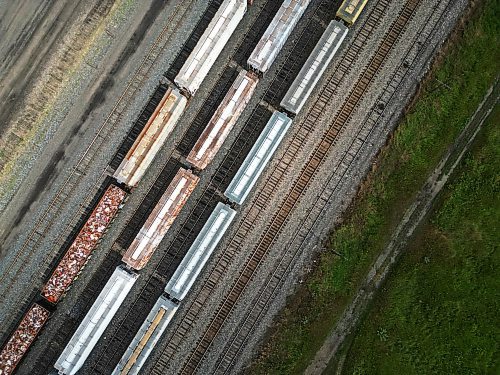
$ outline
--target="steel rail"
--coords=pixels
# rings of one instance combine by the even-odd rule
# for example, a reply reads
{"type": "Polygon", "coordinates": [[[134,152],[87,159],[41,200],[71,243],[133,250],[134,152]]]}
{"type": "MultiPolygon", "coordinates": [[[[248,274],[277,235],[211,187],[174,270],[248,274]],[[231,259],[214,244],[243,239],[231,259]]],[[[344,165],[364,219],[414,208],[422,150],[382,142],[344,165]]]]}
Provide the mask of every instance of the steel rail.
{"type": "MultiPolygon", "coordinates": [[[[66,179],[49,203],[41,216],[36,222],[34,227],[22,245],[13,261],[7,266],[0,278],[0,293],[3,297],[23,272],[22,262],[30,258],[49,230],[55,223],[55,219],[64,207],[64,203],[69,199],[75,188],[83,179],[85,171],[100,153],[99,152],[106,145],[105,141],[116,127],[138,91],[153,68],[159,56],[165,48],[170,38],[166,38],[166,34],[177,24],[171,22],[184,4],[178,4],[164,27],[128,83],[124,91],[109,114],[101,125],[90,143],[71,171],[66,179]],[[19,264],[19,268],[14,272],[14,267],[19,264]],[[11,279],[6,282],[7,277],[11,279]]],[[[51,251],[46,254],[40,265],[39,269],[33,277],[38,277],[45,272],[48,265],[58,251],[85,210],[86,203],[91,201],[106,174],[104,169],[99,178],[92,185],[80,206],[66,226],[60,233],[51,251]]],[[[10,304],[12,306],[6,314],[6,317],[10,315],[16,304],[10,304]]],[[[186,9],[195,1],[191,0],[186,9]]]]}
{"type": "MultiPolygon", "coordinates": [[[[323,163],[331,148],[334,144],[343,127],[349,122],[352,115],[358,106],[360,101],[378,73],[392,48],[398,40],[406,25],[412,17],[420,0],[409,0],[395,20],[345,101],[336,115],[330,129],[326,132],[289,192],[258,243],[251,256],[246,262],[239,276],[217,310],[197,346],[183,366],[181,373],[194,373],[201,364],[206,353],[254,274],[269,250],[289,220],[290,214],[305,193],[319,168],[323,163]]],[[[318,101],[328,102],[331,97],[326,89],[318,101]]]]}
{"type": "MultiPolygon", "coordinates": [[[[301,144],[314,129],[314,122],[321,114],[326,103],[319,100],[316,104],[320,103],[321,107],[315,106],[310,112],[302,129],[293,138],[285,153],[266,186],[259,194],[250,211],[251,220],[245,220],[239,226],[228,249],[224,249],[222,255],[208,279],[205,286],[188,309],[187,313],[181,324],[175,331],[165,350],[156,363],[152,373],[160,374],[166,368],[177,347],[183,342],[186,334],[198,315],[199,311],[203,309],[205,303],[211,292],[224,273],[237,252],[238,244],[245,238],[247,233],[252,229],[259,216],[258,213],[265,207],[266,202],[273,190],[269,185],[275,185],[283,176],[288,166],[300,149],[301,144]],[[275,178],[275,174],[281,174],[280,178],[275,178]]],[[[346,52],[344,58],[335,72],[331,81],[338,87],[338,85],[363,47],[389,3],[385,0],[381,0],[364,26],[360,31],[350,47],[346,52]]],[[[329,88],[328,95],[332,96],[335,91],[329,88]]]]}
{"type": "MultiPolygon", "coordinates": [[[[314,228],[318,225],[322,215],[348,170],[374,131],[376,125],[385,111],[375,107],[370,112],[345,153],[338,162],[333,172],[307,215],[298,226],[291,239],[287,248],[272,274],[268,276],[265,284],[252,303],[249,311],[235,333],[225,346],[221,356],[213,372],[225,374],[230,371],[237,356],[240,352],[248,338],[254,331],[255,327],[265,312],[282,283],[294,261],[309,239],[314,236],[314,228]],[[289,250],[292,246],[296,250],[289,250]],[[294,245],[298,240],[299,244],[294,245]]],[[[437,9],[430,15],[411,45],[413,46],[405,55],[392,77],[389,84],[378,98],[378,103],[389,103],[409,73],[411,64],[419,57],[420,51],[426,47],[425,42],[419,45],[414,44],[424,36],[425,41],[429,40],[433,33],[439,26],[449,2],[440,2],[437,9]],[[430,30],[424,31],[430,21],[438,13],[439,19],[430,30]]]]}

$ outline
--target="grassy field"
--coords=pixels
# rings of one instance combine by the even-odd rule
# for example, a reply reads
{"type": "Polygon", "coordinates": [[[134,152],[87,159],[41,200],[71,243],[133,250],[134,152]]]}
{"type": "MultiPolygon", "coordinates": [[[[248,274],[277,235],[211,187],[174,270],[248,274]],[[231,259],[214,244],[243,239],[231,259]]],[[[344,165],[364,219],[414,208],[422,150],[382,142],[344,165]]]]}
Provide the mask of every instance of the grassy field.
{"type": "MultiPolygon", "coordinates": [[[[252,374],[291,374],[303,372],[363,280],[372,262],[381,251],[404,212],[438,161],[465,125],[499,72],[500,50],[494,47],[499,45],[499,28],[500,0],[484,1],[470,16],[469,20],[448,46],[444,55],[428,78],[421,91],[418,100],[405,117],[388,145],[382,152],[361,191],[345,217],[344,223],[333,232],[330,241],[331,250],[322,254],[317,269],[311,274],[306,282],[289,301],[288,306],[280,315],[270,336],[248,372],[252,374]]],[[[469,290],[461,290],[466,295],[469,290]]]]}
{"type": "Polygon", "coordinates": [[[500,106],[496,107],[481,133],[472,152],[454,178],[454,182],[445,188],[442,200],[407,251],[401,262],[386,284],[384,292],[379,294],[359,330],[352,341],[344,365],[343,372],[352,374],[498,374],[500,353],[498,342],[500,335],[500,285],[498,281],[500,233],[497,226],[500,221],[500,106]]]}

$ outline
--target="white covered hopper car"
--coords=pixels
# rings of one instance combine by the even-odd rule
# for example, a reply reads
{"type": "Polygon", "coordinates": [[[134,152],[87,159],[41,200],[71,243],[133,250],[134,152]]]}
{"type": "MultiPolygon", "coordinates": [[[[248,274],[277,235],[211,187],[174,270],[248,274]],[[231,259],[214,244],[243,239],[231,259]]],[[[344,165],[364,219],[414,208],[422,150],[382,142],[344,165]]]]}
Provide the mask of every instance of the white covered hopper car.
{"type": "Polygon", "coordinates": [[[311,0],[284,0],[282,5],[268,27],[249,58],[248,61],[249,66],[258,71],[265,73],[270,67],[281,50],[297,23],[304,13],[311,0]]]}
{"type": "Polygon", "coordinates": [[[331,61],[345,37],[348,31],[347,27],[338,21],[331,21],[327,28],[303,67],[287,92],[280,104],[285,109],[294,114],[298,114],[331,61]]]}
{"type": "Polygon", "coordinates": [[[59,357],[54,367],[58,370],[59,374],[71,375],[76,373],[85,362],[91,352],[134,284],[139,275],[131,272],[122,266],[118,266],[110,278],[72,337],[62,353],[59,357]]]}
{"type": "Polygon", "coordinates": [[[223,203],[219,202],[206,223],[183,259],[165,288],[165,292],[173,299],[180,301],[185,297],[222,237],[229,226],[235,215],[236,211],[223,203]]]}
{"type": "Polygon", "coordinates": [[[179,72],[174,81],[179,87],[194,95],[209,72],[211,68],[246,12],[247,8],[247,0],[225,0],[221,5],[217,12],[179,72]]]}
{"type": "Polygon", "coordinates": [[[245,108],[252,96],[258,82],[258,78],[253,73],[242,70],[229,90],[191,151],[186,160],[202,171],[213,159],[245,108]]]}
{"type": "Polygon", "coordinates": [[[292,123],[291,119],[281,112],[275,111],[268,122],[246,158],[226,190],[224,195],[234,202],[241,205],[244,201],[257,181],[272,156],[292,123]]]}
{"type": "Polygon", "coordinates": [[[114,370],[112,375],[127,375],[138,374],[176,312],[180,302],[184,299],[237,213],[224,203],[219,202],[212,213],[165,288],[165,295],[159,298],[114,370]]]}

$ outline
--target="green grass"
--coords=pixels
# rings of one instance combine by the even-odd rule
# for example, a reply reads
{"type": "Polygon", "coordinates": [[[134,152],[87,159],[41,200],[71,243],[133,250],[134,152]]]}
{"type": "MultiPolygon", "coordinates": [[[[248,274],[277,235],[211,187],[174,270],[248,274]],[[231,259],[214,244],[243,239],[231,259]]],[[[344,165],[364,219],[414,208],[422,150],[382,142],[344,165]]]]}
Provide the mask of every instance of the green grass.
{"type": "Polygon", "coordinates": [[[345,374],[498,374],[500,353],[498,342],[500,335],[500,284],[498,280],[500,233],[497,226],[500,221],[500,106],[497,106],[475,146],[471,156],[467,158],[453,183],[446,188],[442,202],[422,229],[385,286],[385,291],[379,294],[351,344],[343,370],[345,374]]]}
{"type": "Polygon", "coordinates": [[[421,91],[421,95],[409,114],[405,116],[386,149],[381,153],[369,178],[345,218],[344,224],[335,230],[331,238],[331,250],[322,254],[318,266],[305,283],[290,300],[287,306],[277,319],[274,329],[248,373],[255,374],[287,374],[302,373],[312,359],[364,278],[372,262],[383,248],[405,210],[423,184],[430,172],[465,125],[499,72],[499,24],[500,0],[487,1],[474,13],[462,32],[455,39],[421,91]],[[338,257],[335,252],[343,255],[338,257]]]}

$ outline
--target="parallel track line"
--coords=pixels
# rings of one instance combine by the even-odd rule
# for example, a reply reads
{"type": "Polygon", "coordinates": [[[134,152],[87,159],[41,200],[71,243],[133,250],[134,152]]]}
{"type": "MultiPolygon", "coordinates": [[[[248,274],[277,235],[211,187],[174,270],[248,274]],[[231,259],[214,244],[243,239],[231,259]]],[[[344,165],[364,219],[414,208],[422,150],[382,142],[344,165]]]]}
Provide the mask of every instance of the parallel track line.
{"type": "Polygon", "coordinates": [[[324,134],[323,138],[315,150],[290,191],[259,242],[252,255],[247,261],[240,275],[219,307],[212,320],[195,349],[182,368],[181,373],[191,374],[195,372],[202,362],[207,351],[236,304],[258,267],[284,227],[288,222],[290,214],[309,186],[316,172],[322,164],[342,128],[350,119],[361,99],[385,61],[389,53],[404,30],[406,25],[412,17],[420,0],[409,0],[392,25],[349,95],[337,114],[329,130],[324,134]]]}
{"type": "MultiPolygon", "coordinates": [[[[230,371],[236,358],[245,344],[248,338],[254,331],[256,325],[277,293],[293,263],[309,238],[314,236],[314,230],[319,224],[322,214],[333,196],[348,170],[372,134],[378,121],[385,111],[374,108],[363,122],[363,126],[354,138],[346,152],[336,166],[334,172],[329,178],[324,188],[319,195],[314,205],[293,235],[289,246],[273,272],[267,279],[266,283],[251,305],[251,309],[246,315],[241,325],[225,347],[214,372],[225,374],[230,371]],[[290,250],[292,246],[296,250],[290,250]],[[292,245],[298,241],[297,245],[292,245]]],[[[438,9],[432,13],[416,37],[412,48],[407,53],[396,71],[393,75],[390,83],[379,97],[378,101],[382,103],[389,103],[408,74],[410,61],[414,62],[425,45],[418,46],[414,43],[425,34],[426,42],[439,26],[439,22],[444,16],[448,3],[441,2],[439,6],[440,14],[439,19],[432,28],[424,32],[426,26],[438,9]],[[410,56],[413,51],[414,57],[410,56]]]]}

